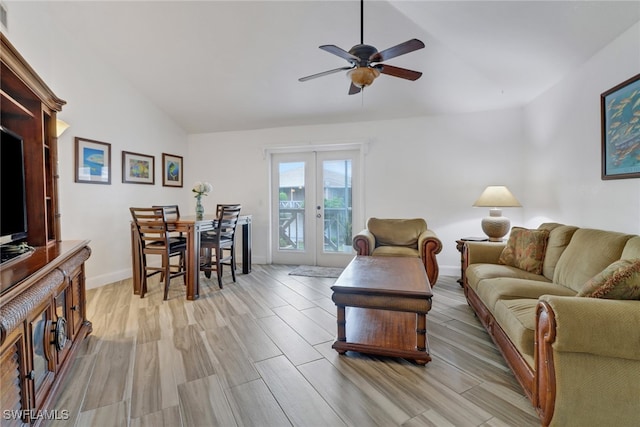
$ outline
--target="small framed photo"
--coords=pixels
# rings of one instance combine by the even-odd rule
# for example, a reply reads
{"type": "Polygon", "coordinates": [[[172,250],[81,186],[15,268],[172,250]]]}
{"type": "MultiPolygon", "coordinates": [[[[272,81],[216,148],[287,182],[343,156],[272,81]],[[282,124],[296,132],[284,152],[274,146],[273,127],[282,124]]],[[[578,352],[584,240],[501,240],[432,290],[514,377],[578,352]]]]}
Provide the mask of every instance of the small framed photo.
{"type": "Polygon", "coordinates": [[[162,154],[163,168],[163,186],[174,187],[183,187],[183,157],[164,153],[162,154]]]}
{"type": "Polygon", "coordinates": [[[605,180],[628,178],[640,178],[640,73],[601,94],[602,169],[601,178],[605,180]]]}
{"type": "Polygon", "coordinates": [[[154,185],[155,181],[155,160],[154,156],[144,155],[144,154],[122,151],[122,182],[126,183],[147,184],[154,185]]]}
{"type": "Polygon", "coordinates": [[[83,138],[75,137],[75,182],[81,183],[104,184],[111,185],[111,144],[107,143],[83,138]]]}

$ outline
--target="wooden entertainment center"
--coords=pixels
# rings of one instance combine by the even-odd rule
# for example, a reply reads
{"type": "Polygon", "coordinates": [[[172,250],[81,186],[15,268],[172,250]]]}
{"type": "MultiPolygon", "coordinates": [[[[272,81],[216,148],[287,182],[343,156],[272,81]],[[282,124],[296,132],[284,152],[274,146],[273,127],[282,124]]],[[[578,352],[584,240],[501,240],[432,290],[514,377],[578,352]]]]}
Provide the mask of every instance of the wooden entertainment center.
{"type": "Polygon", "coordinates": [[[56,115],[65,103],[52,92],[7,39],[1,32],[0,113],[1,125],[22,138],[25,168],[27,223],[27,244],[35,248],[24,256],[7,262],[0,267],[0,426],[37,425],[48,419],[64,419],[65,411],[53,412],[48,410],[81,342],[93,329],[86,317],[84,264],[91,254],[87,241],[61,241],[58,189],[56,115]]]}

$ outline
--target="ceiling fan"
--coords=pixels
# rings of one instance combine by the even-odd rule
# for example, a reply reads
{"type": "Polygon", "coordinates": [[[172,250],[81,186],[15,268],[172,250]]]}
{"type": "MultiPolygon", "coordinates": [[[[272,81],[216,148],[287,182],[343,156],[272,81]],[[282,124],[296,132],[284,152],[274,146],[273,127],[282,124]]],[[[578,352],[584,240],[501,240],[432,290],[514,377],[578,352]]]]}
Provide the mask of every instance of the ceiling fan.
{"type": "Polygon", "coordinates": [[[413,81],[417,80],[422,76],[421,72],[393,66],[382,63],[383,61],[424,48],[425,46],[423,42],[415,38],[379,52],[375,47],[363,43],[363,0],[361,0],[360,16],[361,20],[360,44],[353,46],[348,52],[335,45],[323,45],[319,48],[347,60],[350,65],[303,77],[298,80],[302,82],[343,71],[349,70],[347,74],[351,80],[349,95],[357,94],[365,87],[370,85],[381,73],[413,81]]]}

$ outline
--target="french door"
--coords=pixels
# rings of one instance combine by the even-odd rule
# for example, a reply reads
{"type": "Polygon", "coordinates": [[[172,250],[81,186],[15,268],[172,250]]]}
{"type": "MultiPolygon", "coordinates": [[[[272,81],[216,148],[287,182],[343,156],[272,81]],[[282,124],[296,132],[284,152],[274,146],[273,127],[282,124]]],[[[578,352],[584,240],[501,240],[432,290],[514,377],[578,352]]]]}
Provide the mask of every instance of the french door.
{"type": "Polygon", "coordinates": [[[359,230],[361,226],[359,207],[359,166],[360,152],[356,150],[339,150],[272,154],[271,160],[272,181],[272,262],[280,264],[290,264],[332,266],[346,266],[353,257],[352,238],[354,226],[359,230]]]}

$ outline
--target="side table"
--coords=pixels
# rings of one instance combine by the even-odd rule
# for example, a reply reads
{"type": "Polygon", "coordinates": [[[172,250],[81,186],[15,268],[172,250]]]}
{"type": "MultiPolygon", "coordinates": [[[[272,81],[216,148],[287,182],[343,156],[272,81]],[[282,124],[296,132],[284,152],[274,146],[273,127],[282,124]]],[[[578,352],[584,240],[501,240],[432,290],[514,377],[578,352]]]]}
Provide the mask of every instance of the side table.
{"type": "Polygon", "coordinates": [[[464,286],[465,273],[463,265],[464,263],[464,246],[465,242],[470,241],[489,241],[489,239],[485,237],[464,237],[456,240],[456,249],[460,252],[461,258],[461,273],[460,278],[456,281],[461,285],[459,286],[464,286]]]}

